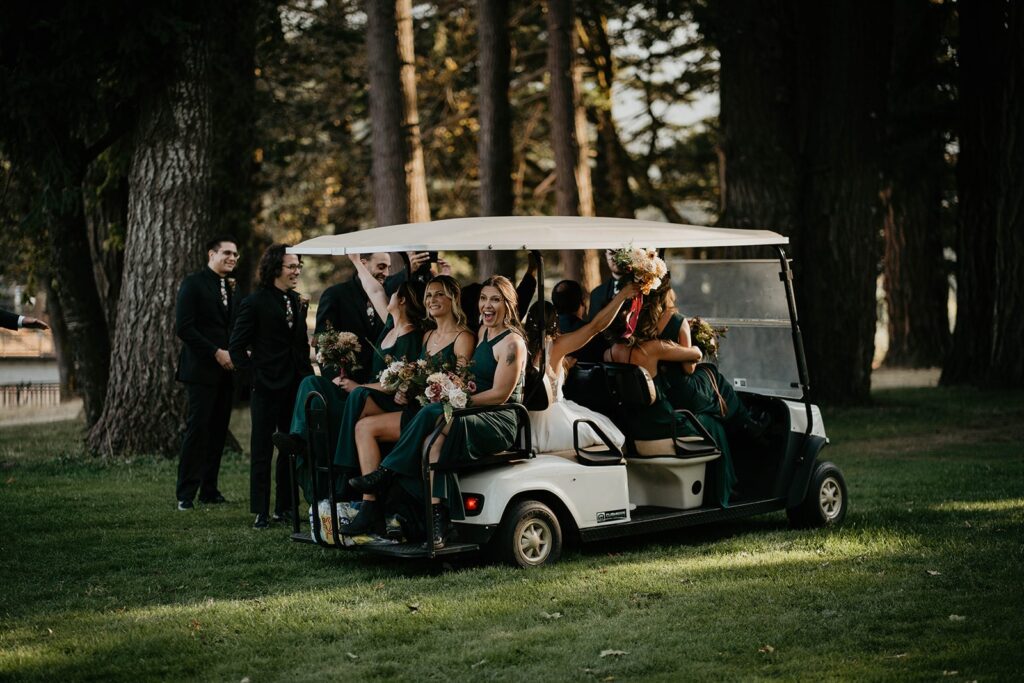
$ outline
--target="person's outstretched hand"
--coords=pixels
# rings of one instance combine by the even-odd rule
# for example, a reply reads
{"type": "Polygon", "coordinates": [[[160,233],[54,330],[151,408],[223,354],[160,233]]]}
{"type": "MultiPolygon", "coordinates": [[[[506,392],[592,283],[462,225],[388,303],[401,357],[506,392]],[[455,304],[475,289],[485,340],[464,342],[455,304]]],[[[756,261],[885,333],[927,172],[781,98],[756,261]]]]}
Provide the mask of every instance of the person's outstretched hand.
{"type": "Polygon", "coordinates": [[[23,328],[45,330],[50,329],[48,324],[41,320],[27,316],[23,318],[22,325],[23,328]]]}

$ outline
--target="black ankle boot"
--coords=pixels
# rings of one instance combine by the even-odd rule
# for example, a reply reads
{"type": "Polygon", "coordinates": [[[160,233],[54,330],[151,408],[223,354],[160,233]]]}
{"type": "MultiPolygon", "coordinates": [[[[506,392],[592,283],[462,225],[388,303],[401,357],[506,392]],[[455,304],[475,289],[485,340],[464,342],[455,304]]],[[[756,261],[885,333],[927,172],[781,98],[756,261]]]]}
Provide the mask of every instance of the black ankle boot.
{"type": "Polygon", "coordinates": [[[449,514],[447,508],[440,504],[433,508],[432,536],[433,540],[433,546],[435,550],[444,548],[449,539],[451,532],[451,524],[449,514]]]}
{"type": "Polygon", "coordinates": [[[294,434],[281,432],[277,432],[272,435],[272,441],[282,455],[293,455],[304,457],[306,453],[306,441],[298,434],[294,434]]]}
{"type": "Polygon", "coordinates": [[[382,505],[377,500],[364,500],[361,504],[357,515],[346,523],[341,523],[341,533],[351,536],[370,534],[382,535],[384,530],[383,525],[384,520],[382,505]]]}
{"type": "Polygon", "coordinates": [[[378,469],[366,475],[349,479],[348,484],[356,491],[360,493],[365,493],[376,494],[385,490],[392,480],[394,473],[386,468],[378,468],[378,469]]]}

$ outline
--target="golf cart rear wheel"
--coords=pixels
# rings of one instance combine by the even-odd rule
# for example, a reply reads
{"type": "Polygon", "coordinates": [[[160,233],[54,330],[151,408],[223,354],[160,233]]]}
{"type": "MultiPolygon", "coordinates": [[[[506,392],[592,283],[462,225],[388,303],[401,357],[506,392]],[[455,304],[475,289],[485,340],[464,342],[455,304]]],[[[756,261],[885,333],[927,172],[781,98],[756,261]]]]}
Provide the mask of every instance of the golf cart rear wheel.
{"type": "Polygon", "coordinates": [[[562,546],[562,532],[557,516],[546,504],[535,500],[525,500],[517,503],[507,511],[493,541],[495,554],[498,559],[510,565],[524,568],[537,567],[553,563],[560,557],[562,546]]]}
{"type": "Polygon", "coordinates": [[[844,477],[840,469],[831,462],[821,462],[815,468],[804,500],[796,507],[787,509],[787,513],[792,526],[799,528],[808,528],[838,525],[845,519],[848,506],[848,495],[844,477]]]}

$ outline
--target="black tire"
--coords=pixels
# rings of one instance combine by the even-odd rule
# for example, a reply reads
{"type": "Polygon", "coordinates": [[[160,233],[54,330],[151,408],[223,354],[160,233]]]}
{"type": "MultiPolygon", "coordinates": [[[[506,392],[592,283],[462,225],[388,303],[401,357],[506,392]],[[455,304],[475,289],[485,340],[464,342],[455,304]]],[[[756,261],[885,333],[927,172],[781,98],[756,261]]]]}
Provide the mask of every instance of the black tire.
{"type": "Polygon", "coordinates": [[[518,502],[507,510],[492,542],[492,548],[495,559],[513,566],[523,568],[537,567],[551,564],[557,561],[561,554],[563,542],[561,526],[555,513],[544,503],[534,500],[524,500],[518,502]]]}
{"type": "Polygon", "coordinates": [[[848,507],[848,495],[844,477],[840,469],[832,463],[826,461],[818,463],[814,470],[804,499],[798,506],[786,509],[790,524],[795,528],[816,528],[841,524],[845,518],[848,507]]]}

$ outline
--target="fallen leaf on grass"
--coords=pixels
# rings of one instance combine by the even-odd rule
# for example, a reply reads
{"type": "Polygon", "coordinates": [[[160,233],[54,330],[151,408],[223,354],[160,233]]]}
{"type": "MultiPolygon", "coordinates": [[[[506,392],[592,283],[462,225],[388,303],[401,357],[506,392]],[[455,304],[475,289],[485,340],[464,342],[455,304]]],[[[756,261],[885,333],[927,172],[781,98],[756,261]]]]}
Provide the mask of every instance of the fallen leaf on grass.
{"type": "Polygon", "coordinates": [[[757,650],[761,653],[768,654],[774,653],[775,649],[771,644],[766,644],[757,650]]]}
{"type": "Polygon", "coordinates": [[[928,571],[927,569],[927,574],[931,576],[937,576],[941,575],[941,572],[937,570],[933,570],[929,569],[928,571]]]}
{"type": "Polygon", "coordinates": [[[954,676],[959,674],[959,670],[944,670],[943,673],[944,676],[954,676]]]}
{"type": "Polygon", "coordinates": [[[475,669],[486,664],[487,660],[483,659],[471,665],[471,669],[475,669]]]}
{"type": "Polygon", "coordinates": [[[250,679],[249,677],[245,677],[241,679],[240,683],[251,683],[250,679]]]}
{"type": "Polygon", "coordinates": [[[905,653],[899,653],[897,654],[892,656],[892,657],[897,659],[906,657],[907,655],[907,653],[903,652],[905,653]]]}
{"type": "Polygon", "coordinates": [[[542,612],[541,614],[544,619],[554,620],[555,619],[559,619],[563,616],[560,612],[556,612],[552,613],[542,612]]]}
{"type": "Polygon", "coordinates": [[[48,635],[52,636],[54,633],[52,629],[53,628],[47,628],[48,635]]]}
{"type": "Polygon", "coordinates": [[[617,657],[624,656],[628,654],[628,652],[620,650],[609,649],[607,650],[602,650],[599,657],[603,658],[611,656],[617,657]]]}
{"type": "Polygon", "coordinates": [[[346,652],[346,656],[353,661],[359,659],[359,656],[351,652],[346,652]]]}
{"type": "Polygon", "coordinates": [[[10,477],[4,482],[8,485],[12,484],[17,480],[13,477],[10,477]]]}
{"type": "Polygon", "coordinates": [[[407,605],[408,608],[411,613],[415,613],[419,611],[420,606],[419,603],[413,603],[407,605]]]}
{"type": "Polygon", "coordinates": [[[949,615],[949,620],[952,621],[956,622],[965,621],[967,617],[960,615],[954,614],[950,614],[952,615],[949,615]]]}

